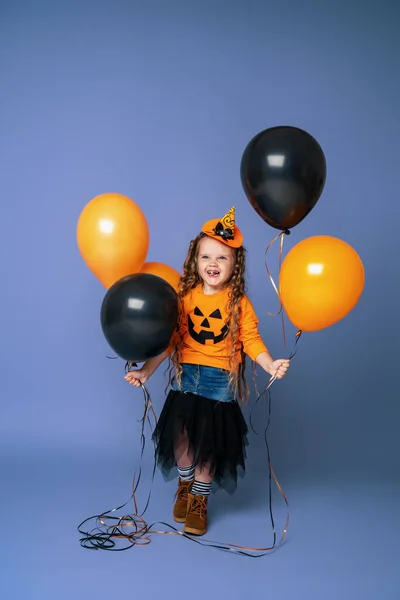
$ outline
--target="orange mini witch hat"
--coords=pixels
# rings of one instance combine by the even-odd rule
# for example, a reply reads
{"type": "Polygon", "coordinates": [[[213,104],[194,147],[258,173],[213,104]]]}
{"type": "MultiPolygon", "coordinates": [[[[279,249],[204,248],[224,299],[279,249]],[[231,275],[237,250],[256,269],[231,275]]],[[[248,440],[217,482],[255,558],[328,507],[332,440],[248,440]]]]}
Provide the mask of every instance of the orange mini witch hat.
{"type": "Polygon", "coordinates": [[[211,237],[233,248],[239,248],[243,243],[243,236],[240,230],[235,223],[235,207],[232,207],[222,219],[213,219],[206,222],[202,228],[202,232],[211,237]]]}

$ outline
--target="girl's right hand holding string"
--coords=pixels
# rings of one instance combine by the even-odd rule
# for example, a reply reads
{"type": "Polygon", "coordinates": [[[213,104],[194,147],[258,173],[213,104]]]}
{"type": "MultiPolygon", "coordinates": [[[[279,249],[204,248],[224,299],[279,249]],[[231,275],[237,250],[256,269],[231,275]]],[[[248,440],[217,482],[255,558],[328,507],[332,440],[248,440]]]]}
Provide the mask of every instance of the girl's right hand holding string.
{"type": "MultiPolygon", "coordinates": [[[[130,384],[136,387],[140,387],[145,384],[150,377],[158,367],[168,355],[168,350],[155,357],[149,359],[144,363],[140,369],[132,370],[128,371],[125,376],[125,380],[130,384]]],[[[131,366],[136,366],[136,364],[131,363],[131,366]]]]}
{"type": "Polygon", "coordinates": [[[127,382],[132,385],[136,387],[141,387],[142,383],[144,385],[149,378],[150,375],[144,367],[133,371],[129,371],[124,377],[127,382]]]}

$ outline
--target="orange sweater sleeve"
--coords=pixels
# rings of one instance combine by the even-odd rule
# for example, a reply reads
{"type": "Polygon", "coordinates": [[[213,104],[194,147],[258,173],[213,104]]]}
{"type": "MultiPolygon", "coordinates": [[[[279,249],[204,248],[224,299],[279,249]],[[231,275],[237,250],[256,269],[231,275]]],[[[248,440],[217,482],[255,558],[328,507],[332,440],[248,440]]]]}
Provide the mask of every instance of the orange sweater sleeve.
{"type": "MultiPolygon", "coordinates": [[[[180,338],[183,338],[186,332],[188,327],[187,324],[187,320],[185,312],[183,310],[178,317],[177,331],[180,338]]],[[[166,351],[167,355],[169,356],[172,352],[174,348],[174,336],[173,335],[169,346],[166,351]]]]}
{"type": "Polygon", "coordinates": [[[258,319],[251,303],[247,296],[244,296],[241,302],[241,315],[239,327],[239,332],[240,340],[242,343],[244,352],[254,361],[259,354],[268,350],[262,339],[258,329],[258,319]]]}

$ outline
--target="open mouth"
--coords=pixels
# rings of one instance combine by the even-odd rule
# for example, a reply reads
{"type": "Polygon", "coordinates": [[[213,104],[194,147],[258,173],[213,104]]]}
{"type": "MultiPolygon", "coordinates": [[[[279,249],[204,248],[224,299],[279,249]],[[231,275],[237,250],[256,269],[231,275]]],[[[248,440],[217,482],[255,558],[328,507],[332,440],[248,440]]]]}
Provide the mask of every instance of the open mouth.
{"type": "Polygon", "coordinates": [[[207,270],[207,275],[212,278],[215,278],[219,276],[220,275],[220,271],[214,270],[207,270]]]}

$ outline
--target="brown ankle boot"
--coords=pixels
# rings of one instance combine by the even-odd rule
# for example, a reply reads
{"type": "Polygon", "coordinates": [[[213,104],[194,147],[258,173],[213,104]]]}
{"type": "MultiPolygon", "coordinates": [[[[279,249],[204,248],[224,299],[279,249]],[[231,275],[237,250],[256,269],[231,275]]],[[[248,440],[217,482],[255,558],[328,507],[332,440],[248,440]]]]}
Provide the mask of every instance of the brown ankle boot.
{"type": "Polygon", "coordinates": [[[173,512],[173,517],[175,521],[181,523],[185,522],[186,516],[187,514],[188,496],[193,484],[193,481],[188,482],[182,481],[179,477],[178,482],[178,487],[177,491],[175,495],[175,502],[173,512]]]}
{"type": "Polygon", "coordinates": [[[207,512],[208,496],[194,495],[189,493],[188,497],[187,514],[184,528],[184,532],[187,533],[200,536],[205,534],[207,529],[207,512]]]}

